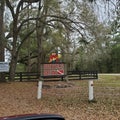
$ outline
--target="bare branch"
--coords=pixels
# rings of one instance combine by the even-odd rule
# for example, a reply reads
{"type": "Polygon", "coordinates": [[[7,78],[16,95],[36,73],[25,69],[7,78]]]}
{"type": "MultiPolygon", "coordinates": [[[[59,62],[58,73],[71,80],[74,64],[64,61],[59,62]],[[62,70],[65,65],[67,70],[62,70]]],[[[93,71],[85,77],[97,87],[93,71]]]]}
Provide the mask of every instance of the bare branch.
{"type": "Polygon", "coordinates": [[[22,2],[33,3],[41,1],[42,0],[21,0],[22,2]]]}
{"type": "Polygon", "coordinates": [[[10,10],[13,17],[14,19],[14,10],[12,6],[11,5],[11,4],[9,0],[6,0],[6,4],[7,6],[10,10]]]}

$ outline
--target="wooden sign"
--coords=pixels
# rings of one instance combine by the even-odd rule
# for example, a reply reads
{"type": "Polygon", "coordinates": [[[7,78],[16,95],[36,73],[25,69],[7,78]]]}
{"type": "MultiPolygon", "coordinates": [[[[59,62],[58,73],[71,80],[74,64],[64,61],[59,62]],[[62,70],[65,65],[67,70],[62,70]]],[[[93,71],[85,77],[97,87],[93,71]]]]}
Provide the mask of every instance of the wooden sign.
{"type": "Polygon", "coordinates": [[[51,77],[63,76],[66,75],[67,71],[66,73],[66,64],[62,63],[45,63],[41,65],[41,76],[45,76],[46,78],[46,76],[51,77]]]}

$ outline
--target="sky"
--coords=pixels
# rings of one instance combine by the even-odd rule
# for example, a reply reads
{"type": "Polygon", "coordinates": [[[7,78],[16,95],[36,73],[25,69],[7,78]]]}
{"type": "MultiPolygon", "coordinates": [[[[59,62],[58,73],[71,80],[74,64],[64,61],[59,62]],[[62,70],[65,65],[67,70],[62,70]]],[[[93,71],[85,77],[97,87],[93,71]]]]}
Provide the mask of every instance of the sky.
{"type": "Polygon", "coordinates": [[[104,0],[97,0],[95,4],[97,5],[92,4],[95,6],[94,8],[98,17],[101,22],[106,22],[106,23],[110,21],[114,21],[112,20],[114,19],[116,15],[114,11],[115,10],[115,6],[117,2],[117,0],[110,0],[110,2],[109,3],[104,0]]]}

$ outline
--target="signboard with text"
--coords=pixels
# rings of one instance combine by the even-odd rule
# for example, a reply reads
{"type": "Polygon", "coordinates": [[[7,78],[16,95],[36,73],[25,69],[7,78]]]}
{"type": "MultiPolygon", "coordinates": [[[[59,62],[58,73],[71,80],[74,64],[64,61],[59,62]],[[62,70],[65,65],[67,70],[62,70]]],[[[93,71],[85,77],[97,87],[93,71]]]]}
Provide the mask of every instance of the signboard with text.
{"type": "Polygon", "coordinates": [[[9,70],[9,63],[7,62],[0,62],[0,72],[8,72],[9,70]]]}
{"type": "Polygon", "coordinates": [[[48,77],[46,76],[51,77],[56,77],[59,76],[57,77],[64,76],[67,74],[66,68],[66,64],[64,63],[43,63],[45,64],[41,64],[41,76],[48,77]]]}

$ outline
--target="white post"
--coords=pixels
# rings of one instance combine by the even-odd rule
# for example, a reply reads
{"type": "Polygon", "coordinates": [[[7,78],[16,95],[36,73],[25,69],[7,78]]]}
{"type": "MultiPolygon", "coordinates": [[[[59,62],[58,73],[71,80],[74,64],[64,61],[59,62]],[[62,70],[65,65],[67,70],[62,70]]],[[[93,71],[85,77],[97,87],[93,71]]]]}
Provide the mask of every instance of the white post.
{"type": "Polygon", "coordinates": [[[93,80],[89,80],[89,101],[92,101],[94,99],[93,92],[93,80]]]}
{"type": "Polygon", "coordinates": [[[42,81],[39,81],[38,84],[38,88],[37,99],[41,99],[42,95],[42,81]]]}

